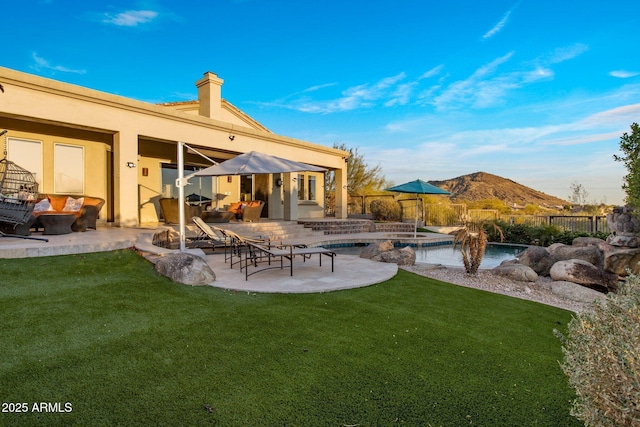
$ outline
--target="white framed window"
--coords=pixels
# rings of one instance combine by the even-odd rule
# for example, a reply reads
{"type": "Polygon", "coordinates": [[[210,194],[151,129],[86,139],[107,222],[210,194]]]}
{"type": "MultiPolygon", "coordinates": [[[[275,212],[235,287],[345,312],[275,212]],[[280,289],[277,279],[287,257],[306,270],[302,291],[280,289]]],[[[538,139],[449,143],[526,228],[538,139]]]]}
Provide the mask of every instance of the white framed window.
{"type": "Polygon", "coordinates": [[[54,146],[54,192],[65,194],[84,194],[84,147],[80,146],[55,143],[54,146]]]}
{"type": "Polygon", "coordinates": [[[308,176],[308,200],[313,201],[315,201],[317,196],[316,189],[316,177],[314,176],[308,176]]]}
{"type": "Polygon", "coordinates": [[[27,170],[33,174],[40,187],[42,185],[43,171],[43,162],[42,145],[41,141],[23,139],[21,138],[7,138],[7,158],[19,166],[27,170]]]}
{"type": "Polygon", "coordinates": [[[305,200],[305,175],[301,174],[297,174],[298,194],[298,200],[305,200]]]}

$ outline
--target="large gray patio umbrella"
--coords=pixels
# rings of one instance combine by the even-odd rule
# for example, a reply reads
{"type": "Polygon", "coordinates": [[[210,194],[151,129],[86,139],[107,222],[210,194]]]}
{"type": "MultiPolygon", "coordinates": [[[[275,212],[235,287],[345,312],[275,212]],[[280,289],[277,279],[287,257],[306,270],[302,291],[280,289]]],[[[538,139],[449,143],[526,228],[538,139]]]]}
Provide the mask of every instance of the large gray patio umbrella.
{"type": "Polygon", "coordinates": [[[326,169],[311,165],[270,155],[254,151],[251,151],[194,173],[189,176],[211,176],[244,175],[297,172],[305,171],[314,172],[325,172],[326,169]]]}
{"type": "Polygon", "coordinates": [[[416,196],[416,209],[414,228],[414,238],[418,237],[417,236],[418,204],[418,195],[422,194],[445,195],[452,194],[447,191],[419,179],[409,182],[385,189],[386,191],[415,194],[416,196]]]}
{"type": "MultiPolygon", "coordinates": [[[[325,172],[326,169],[319,167],[262,153],[253,151],[240,155],[210,167],[198,171],[183,178],[179,178],[179,181],[185,181],[192,177],[211,176],[246,175],[299,172],[307,171],[310,172],[325,172]]],[[[180,250],[184,252],[184,233],[185,223],[184,214],[180,213],[180,250]]],[[[184,206],[184,193],[182,188],[180,194],[179,206],[184,206]]],[[[179,143],[179,158],[181,154],[181,148],[179,143]]]]}

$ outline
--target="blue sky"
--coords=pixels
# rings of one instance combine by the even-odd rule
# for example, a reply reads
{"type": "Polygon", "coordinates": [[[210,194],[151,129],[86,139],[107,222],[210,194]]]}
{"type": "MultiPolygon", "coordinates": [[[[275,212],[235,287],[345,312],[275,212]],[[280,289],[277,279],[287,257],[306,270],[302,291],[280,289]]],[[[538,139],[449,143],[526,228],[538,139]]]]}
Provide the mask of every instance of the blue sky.
{"type": "Polygon", "coordinates": [[[441,180],[479,171],[492,173],[567,200],[572,182],[581,184],[588,193],[588,201],[621,204],[623,199],[622,180],[626,170],[611,157],[618,151],[620,137],[635,122],[640,122],[640,2],[624,0],[570,2],[561,0],[467,1],[288,0],[144,1],[47,1],[10,2],[3,7],[3,52],[1,66],[153,103],[196,99],[195,82],[208,70],[224,78],[223,97],[276,133],[328,146],[339,142],[358,149],[372,166],[379,164],[387,178],[397,184],[414,179],[441,180]]]}

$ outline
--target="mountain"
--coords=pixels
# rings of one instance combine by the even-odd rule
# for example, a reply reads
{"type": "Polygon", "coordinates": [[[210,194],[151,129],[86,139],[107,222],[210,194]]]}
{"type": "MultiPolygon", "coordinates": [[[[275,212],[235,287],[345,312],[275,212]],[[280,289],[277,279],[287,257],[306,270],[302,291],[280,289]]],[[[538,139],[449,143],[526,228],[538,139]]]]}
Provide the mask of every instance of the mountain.
{"type": "Polygon", "coordinates": [[[429,183],[444,189],[452,193],[451,200],[460,200],[475,201],[486,199],[500,199],[508,205],[522,205],[531,204],[549,207],[568,205],[571,203],[557,197],[549,195],[517,183],[509,179],[504,178],[484,172],[478,172],[466,175],[455,178],[442,181],[429,181],[429,183]]]}

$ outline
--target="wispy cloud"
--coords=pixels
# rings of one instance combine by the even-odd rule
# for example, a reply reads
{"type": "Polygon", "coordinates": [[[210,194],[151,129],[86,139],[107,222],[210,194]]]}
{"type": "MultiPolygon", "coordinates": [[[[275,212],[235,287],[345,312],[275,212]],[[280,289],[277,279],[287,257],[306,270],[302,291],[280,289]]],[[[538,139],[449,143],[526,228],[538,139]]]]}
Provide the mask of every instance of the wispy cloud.
{"type": "Polygon", "coordinates": [[[313,86],[303,91],[269,103],[260,103],[263,105],[274,106],[291,109],[303,112],[314,113],[331,113],[354,110],[360,108],[368,108],[378,103],[381,99],[385,99],[391,96],[399,100],[402,98],[402,93],[398,91],[397,83],[405,78],[406,74],[403,72],[397,75],[384,78],[373,84],[364,84],[351,87],[343,91],[340,97],[328,100],[313,100],[303,97],[299,97],[300,94],[315,91],[321,88],[327,87],[330,85],[323,85],[313,86]]]}
{"type": "Polygon", "coordinates": [[[503,28],[507,23],[511,14],[511,11],[508,11],[495,26],[491,28],[488,32],[483,35],[481,39],[486,40],[494,36],[502,30],[503,28]]]}
{"type": "Polygon", "coordinates": [[[555,74],[551,66],[576,57],[587,51],[589,47],[581,43],[553,50],[532,60],[524,62],[514,63],[515,51],[509,52],[479,67],[468,78],[449,82],[450,74],[443,74],[444,63],[432,68],[412,80],[407,81],[406,73],[402,72],[394,76],[384,78],[373,84],[369,83],[353,86],[342,91],[339,96],[331,99],[318,100],[312,93],[337,85],[337,83],[318,84],[275,101],[259,103],[266,106],[286,108],[303,112],[325,114],[379,106],[393,107],[413,104],[424,107],[434,107],[437,111],[463,109],[461,108],[485,109],[504,104],[511,93],[532,84],[553,79],[555,74]],[[437,82],[429,87],[425,87],[427,80],[437,78],[437,82]]]}
{"type": "Polygon", "coordinates": [[[444,64],[441,64],[427,71],[420,76],[418,80],[426,79],[429,78],[434,77],[440,74],[444,68],[444,64]]]}
{"type": "Polygon", "coordinates": [[[636,72],[624,70],[614,70],[609,73],[610,76],[624,79],[634,77],[640,75],[640,72],[636,72]]]}
{"type": "Polygon", "coordinates": [[[102,22],[118,26],[133,27],[151,22],[159,16],[158,12],[151,10],[130,10],[113,15],[105,12],[102,22]]]}
{"type": "Polygon", "coordinates": [[[467,105],[474,105],[479,107],[491,105],[497,99],[502,96],[507,88],[513,88],[515,82],[513,77],[504,76],[500,78],[492,80],[490,77],[496,73],[500,66],[510,60],[514,53],[510,52],[479,68],[467,79],[457,81],[449,85],[439,94],[434,98],[432,102],[438,109],[449,108],[462,104],[467,105]]]}
{"type": "Polygon", "coordinates": [[[331,87],[336,85],[336,83],[326,83],[328,84],[324,84],[312,86],[300,92],[303,93],[313,92],[326,88],[331,87]]]}
{"type": "Polygon", "coordinates": [[[41,57],[35,52],[33,52],[32,57],[35,63],[31,67],[36,70],[41,70],[45,69],[53,71],[63,72],[66,73],[85,74],[87,70],[81,69],[74,69],[59,65],[53,65],[47,60],[41,57]]]}
{"type": "Polygon", "coordinates": [[[576,43],[576,44],[555,49],[554,50],[539,58],[538,57],[538,62],[544,64],[550,65],[560,63],[574,58],[588,51],[590,46],[580,43],[576,43]]]}
{"type": "Polygon", "coordinates": [[[383,105],[387,106],[402,105],[407,105],[410,101],[414,90],[418,83],[416,82],[410,82],[412,83],[402,84],[398,85],[391,95],[391,99],[390,99],[383,105]]]}

